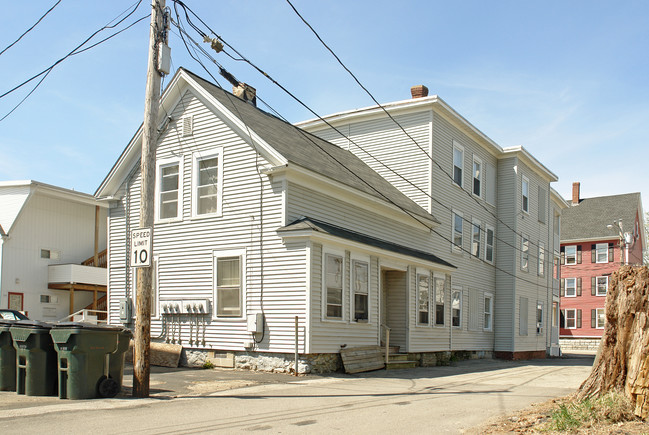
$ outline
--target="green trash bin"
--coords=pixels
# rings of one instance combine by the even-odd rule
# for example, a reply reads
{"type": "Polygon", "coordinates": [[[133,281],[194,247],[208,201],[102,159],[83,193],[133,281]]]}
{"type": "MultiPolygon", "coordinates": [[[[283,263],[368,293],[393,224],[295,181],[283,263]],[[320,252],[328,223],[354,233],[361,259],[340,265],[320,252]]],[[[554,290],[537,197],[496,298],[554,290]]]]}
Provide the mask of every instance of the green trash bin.
{"type": "Polygon", "coordinates": [[[12,320],[4,320],[0,319],[0,391],[16,391],[16,353],[10,331],[10,327],[16,322],[12,320]]]}
{"type": "Polygon", "coordinates": [[[59,397],[63,399],[86,399],[100,397],[113,397],[117,395],[121,387],[121,379],[115,379],[116,374],[110,373],[111,358],[114,352],[118,350],[118,340],[123,328],[82,323],[70,322],[65,322],[54,325],[50,333],[52,337],[58,356],[58,375],[59,397]]]}
{"type": "Polygon", "coordinates": [[[16,393],[31,396],[56,396],[58,388],[56,375],[57,369],[57,355],[50,334],[51,324],[43,322],[27,320],[17,321],[10,327],[10,331],[16,353],[16,393]]]}
{"type": "MultiPolygon", "coordinates": [[[[121,328],[118,334],[118,341],[117,348],[109,357],[109,378],[113,380],[117,383],[118,392],[121,390],[123,379],[125,355],[129,348],[130,341],[132,337],[132,333],[129,329],[121,328]]],[[[105,393],[100,391],[100,395],[105,393]]],[[[109,384],[105,386],[111,385],[109,384]]]]}

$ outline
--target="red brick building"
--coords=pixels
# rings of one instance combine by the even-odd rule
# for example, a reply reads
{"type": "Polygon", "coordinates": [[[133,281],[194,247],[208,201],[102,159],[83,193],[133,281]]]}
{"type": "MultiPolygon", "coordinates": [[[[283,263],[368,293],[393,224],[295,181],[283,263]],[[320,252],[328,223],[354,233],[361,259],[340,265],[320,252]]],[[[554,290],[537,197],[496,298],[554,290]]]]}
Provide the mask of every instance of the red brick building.
{"type": "Polygon", "coordinates": [[[561,313],[560,332],[561,346],[563,350],[578,349],[596,349],[604,328],[605,317],[604,310],[610,275],[623,264],[641,264],[643,250],[646,244],[644,228],[643,213],[640,193],[634,193],[582,199],[580,195],[580,182],[573,184],[572,201],[568,209],[563,210],[561,218],[561,243],[560,247],[561,295],[560,302],[561,313]]]}

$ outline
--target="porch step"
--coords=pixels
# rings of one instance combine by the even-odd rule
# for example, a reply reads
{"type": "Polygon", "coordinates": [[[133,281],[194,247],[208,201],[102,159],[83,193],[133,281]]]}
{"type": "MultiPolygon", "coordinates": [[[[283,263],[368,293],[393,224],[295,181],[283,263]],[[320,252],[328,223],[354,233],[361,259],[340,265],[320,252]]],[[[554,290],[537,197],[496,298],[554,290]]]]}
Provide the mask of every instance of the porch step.
{"type": "Polygon", "coordinates": [[[408,359],[408,354],[399,353],[389,354],[389,360],[386,365],[386,370],[397,369],[405,369],[414,368],[417,366],[417,362],[408,359]]]}

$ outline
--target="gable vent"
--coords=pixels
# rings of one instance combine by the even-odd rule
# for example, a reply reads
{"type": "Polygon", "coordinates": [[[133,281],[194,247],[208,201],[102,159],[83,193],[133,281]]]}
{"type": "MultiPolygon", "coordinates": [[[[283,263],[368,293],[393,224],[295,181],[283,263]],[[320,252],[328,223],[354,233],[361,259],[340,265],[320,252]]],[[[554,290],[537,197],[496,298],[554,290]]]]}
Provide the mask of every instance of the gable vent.
{"type": "Polygon", "coordinates": [[[193,132],[193,117],[191,116],[187,116],[182,119],[182,135],[183,137],[192,136],[193,132]]]}

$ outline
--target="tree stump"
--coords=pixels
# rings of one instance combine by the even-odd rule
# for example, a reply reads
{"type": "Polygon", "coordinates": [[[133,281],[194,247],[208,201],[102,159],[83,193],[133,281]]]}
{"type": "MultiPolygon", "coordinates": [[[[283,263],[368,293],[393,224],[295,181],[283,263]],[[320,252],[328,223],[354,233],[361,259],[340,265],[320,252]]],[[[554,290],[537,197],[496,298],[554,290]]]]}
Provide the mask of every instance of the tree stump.
{"type": "Polygon", "coordinates": [[[641,267],[623,266],[611,276],[605,307],[606,317],[605,329],[591,373],[581,385],[577,394],[578,398],[596,397],[612,390],[623,391],[636,405],[635,414],[645,420],[649,414],[649,271],[646,266],[641,267]]]}

